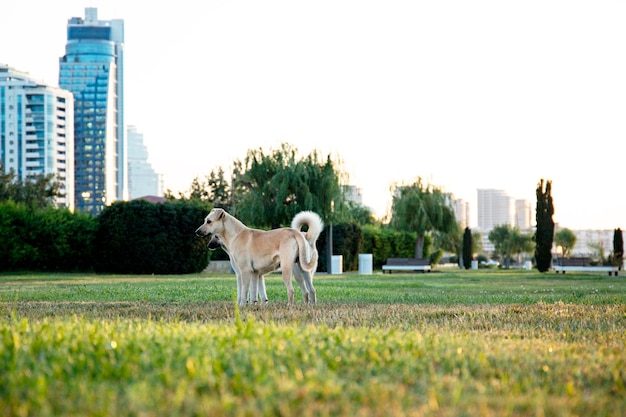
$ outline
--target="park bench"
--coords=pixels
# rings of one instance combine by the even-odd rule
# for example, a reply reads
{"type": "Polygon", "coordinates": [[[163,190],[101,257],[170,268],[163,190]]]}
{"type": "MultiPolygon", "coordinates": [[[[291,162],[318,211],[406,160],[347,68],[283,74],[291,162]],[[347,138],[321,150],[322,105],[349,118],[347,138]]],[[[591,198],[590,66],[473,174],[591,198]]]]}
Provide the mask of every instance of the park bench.
{"type": "Polygon", "coordinates": [[[382,266],[383,273],[387,272],[391,273],[393,270],[404,271],[412,271],[431,272],[431,266],[428,259],[408,258],[388,258],[386,264],[382,266]]]}
{"type": "Polygon", "coordinates": [[[620,267],[614,266],[592,265],[589,258],[585,257],[574,257],[570,258],[557,258],[553,263],[553,269],[558,273],[560,272],[564,274],[568,271],[585,272],[607,272],[609,276],[613,275],[618,276],[619,268],[620,267]]]}

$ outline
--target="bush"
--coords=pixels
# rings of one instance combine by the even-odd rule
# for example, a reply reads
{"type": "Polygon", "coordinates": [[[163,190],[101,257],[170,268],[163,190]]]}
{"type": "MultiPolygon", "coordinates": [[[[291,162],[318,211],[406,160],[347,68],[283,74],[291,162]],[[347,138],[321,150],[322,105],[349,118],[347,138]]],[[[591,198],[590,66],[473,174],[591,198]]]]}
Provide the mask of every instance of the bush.
{"type": "Polygon", "coordinates": [[[34,209],[23,204],[11,202],[2,202],[0,206],[0,270],[26,270],[71,272],[78,271],[91,270],[94,232],[97,222],[92,216],[84,214],[75,214],[65,209],[46,208],[42,209],[34,209]]]}
{"type": "MultiPolygon", "coordinates": [[[[382,227],[370,225],[366,225],[363,229],[364,238],[363,243],[363,253],[373,253],[373,265],[375,269],[381,269],[389,257],[410,258],[415,258],[415,247],[417,236],[415,232],[399,231],[386,227],[382,227]]],[[[426,234],[424,242],[424,257],[429,257],[430,249],[432,245],[432,237],[426,234]]]]}
{"type": "Polygon", "coordinates": [[[186,201],[177,201],[155,204],[142,200],[134,200],[129,202],[117,202],[104,209],[98,217],[98,228],[95,241],[97,254],[95,267],[98,272],[141,274],[182,274],[202,271],[208,264],[209,256],[205,241],[195,236],[194,231],[201,223],[207,212],[206,207],[198,203],[186,201]]]}

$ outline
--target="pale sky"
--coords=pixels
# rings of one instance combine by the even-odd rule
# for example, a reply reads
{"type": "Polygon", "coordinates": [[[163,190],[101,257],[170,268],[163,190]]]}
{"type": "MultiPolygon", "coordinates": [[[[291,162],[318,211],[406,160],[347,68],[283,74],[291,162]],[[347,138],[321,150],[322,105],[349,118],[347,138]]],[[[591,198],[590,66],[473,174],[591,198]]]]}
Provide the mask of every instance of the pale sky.
{"type": "Polygon", "coordinates": [[[485,188],[501,189],[536,206],[535,190],[540,178],[552,180],[556,223],[572,229],[626,229],[625,139],[626,129],[626,1],[524,0],[377,1],[357,0],[275,1],[271,0],[146,2],[128,1],[23,0],[3,3],[0,14],[0,61],[57,86],[59,58],[64,55],[67,19],[84,16],[84,7],[97,7],[99,20],[121,19],[125,20],[125,120],[143,133],[153,167],[164,175],[165,187],[175,191],[187,189],[194,178],[244,158],[248,149],[272,150],[284,142],[292,144],[304,155],[314,150],[340,158],[351,182],[362,189],[363,203],[382,215],[391,201],[390,185],[410,182],[419,177],[472,204],[472,227],[476,227],[476,189],[485,188]]]}

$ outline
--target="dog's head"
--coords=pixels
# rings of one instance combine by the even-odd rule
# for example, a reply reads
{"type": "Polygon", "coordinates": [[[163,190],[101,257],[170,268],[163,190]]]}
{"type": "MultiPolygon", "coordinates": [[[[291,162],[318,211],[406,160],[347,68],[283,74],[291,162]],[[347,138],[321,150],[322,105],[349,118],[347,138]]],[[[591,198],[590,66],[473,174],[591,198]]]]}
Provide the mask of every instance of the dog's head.
{"type": "Polygon", "coordinates": [[[226,213],[223,209],[217,208],[211,210],[209,214],[206,217],[203,224],[197,228],[195,232],[197,236],[208,236],[217,233],[221,233],[224,229],[223,222],[226,216],[226,213]]]}
{"type": "Polygon", "coordinates": [[[212,235],[212,236],[207,246],[211,250],[215,250],[223,245],[221,241],[217,235],[212,235]]]}

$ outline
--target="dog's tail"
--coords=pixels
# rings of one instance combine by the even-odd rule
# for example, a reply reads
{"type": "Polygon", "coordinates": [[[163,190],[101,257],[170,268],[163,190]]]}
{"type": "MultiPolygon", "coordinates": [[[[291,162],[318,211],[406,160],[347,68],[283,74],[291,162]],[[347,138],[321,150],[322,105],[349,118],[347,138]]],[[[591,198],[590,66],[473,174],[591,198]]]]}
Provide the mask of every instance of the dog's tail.
{"type": "Polygon", "coordinates": [[[294,230],[293,235],[297,242],[298,250],[298,261],[301,268],[306,271],[314,272],[317,267],[318,259],[318,252],[314,246],[309,245],[306,239],[303,234],[295,231],[294,230]]]}
{"type": "Polygon", "coordinates": [[[317,240],[323,229],[324,224],[320,216],[316,213],[312,211],[302,211],[295,215],[292,221],[291,227],[300,231],[305,224],[308,228],[306,232],[303,232],[306,239],[310,245],[314,248],[317,240]]]}

